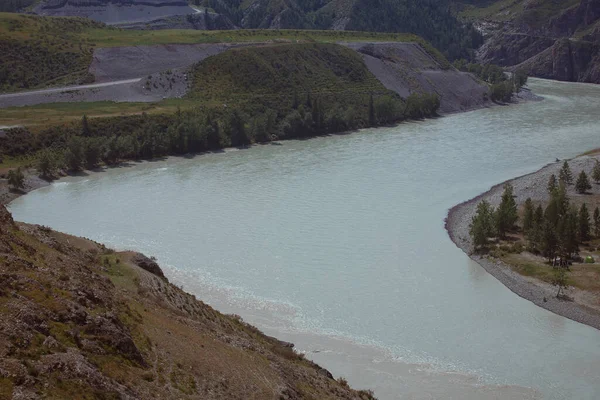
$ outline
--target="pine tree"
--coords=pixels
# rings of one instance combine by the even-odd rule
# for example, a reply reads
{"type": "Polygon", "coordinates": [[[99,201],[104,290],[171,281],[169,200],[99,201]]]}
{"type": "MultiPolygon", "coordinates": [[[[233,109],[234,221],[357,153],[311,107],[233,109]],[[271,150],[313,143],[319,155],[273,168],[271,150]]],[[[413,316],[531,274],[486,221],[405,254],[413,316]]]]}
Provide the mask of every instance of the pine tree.
{"type": "Polygon", "coordinates": [[[558,241],[559,253],[563,260],[569,259],[579,251],[579,243],[578,239],[579,235],[579,224],[578,211],[573,205],[561,218],[556,229],[558,241]]]}
{"type": "Polygon", "coordinates": [[[552,174],[549,179],[547,189],[551,196],[556,189],[557,187],[557,180],[555,175],[553,174],[552,174]]]}
{"type": "Polygon", "coordinates": [[[488,239],[493,233],[493,217],[494,211],[488,202],[484,200],[478,204],[476,214],[472,219],[469,232],[474,244],[476,250],[483,248],[487,245],[488,239]]]}
{"type": "Polygon", "coordinates": [[[527,232],[533,228],[534,222],[534,209],[533,204],[531,198],[527,198],[527,199],[524,205],[523,229],[524,232],[527,232]]]}
{"type": "Polygon", "coordinates": [[[533,214],[531,228],[524,233],[528,242],[528,250],[534,253],[537,253],[541,251],[544,225],[545,224],[544,217],[544,213],[541,205],[538,205],[533,214]]]}
{"type": "Polygon", "coordinates": [[[597,159],[596,161],[592,171],[592,178],[598,185],[600,182],[600,163],[597,159]]]}
{"type": "Polygon", "coordinates": [[[600,209],[597,207],[596,206],[593,217],[594,221],[594,233],[596,238],[600,238],[600,209]]]}
{"type": "Polygon", "coordinates": [[[579,213],[579,242],[587,242],[590,238],[590,218],[588,210],[585,202],[581,207],[579,213]]]}
{"type": "Polygon", "coordinates": [[[541,228],[540,246],[540,250],[543,256],[547,258],[552,263],[555,259],[557,254],[558,246],[558,240],[556,232],[553,226],[546,220],[541,228]]]}
{"type": "Polygon", "coordinates": [[[518,219],[517,207],[513,195],[513,186],[507,183],[504,187],[504,191],[502,195],[502,200],[496,212],[496,227],[499,237],[503,239],[506,237],[506,233],[513,228],[518,219]]]}
{"type": "Polygon", "coordinates": [[[588,189],[589,191],[592,187],[586,174],[585,171],[581,171],[580,175],[579,175],[575,185],[576,189],[579,194],[585,194],[588,189]]]}
{"type": "Polygon", "coordinates": [[[544,216],[543,209],[541,205],[538,205],[538,206],[535,211],[534,216],[534,226],[540,226],[542,225],[544,220],[544,216]]]}
{"type": "Polygon", "coordinates": [[[559,179],[560,181],[565,183],[565,185],[571,185],[573,182],[573,178],[569,165],[567,161],[564,161],[564,162],[559,174],[559,179]]]}

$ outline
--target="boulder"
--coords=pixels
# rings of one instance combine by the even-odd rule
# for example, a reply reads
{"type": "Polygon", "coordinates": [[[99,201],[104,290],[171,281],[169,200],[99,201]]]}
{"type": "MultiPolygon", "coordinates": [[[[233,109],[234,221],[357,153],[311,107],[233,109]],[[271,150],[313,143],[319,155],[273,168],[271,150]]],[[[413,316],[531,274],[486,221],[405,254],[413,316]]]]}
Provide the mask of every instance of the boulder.
{"type": "Polygon", "coordinates": [[[148,257],[141,253],[137,253],[132,257],[131,261],[138,266],[143,269],[161,278],[167,280],[163,272],[159,266],[156,261],[148,257]]]}

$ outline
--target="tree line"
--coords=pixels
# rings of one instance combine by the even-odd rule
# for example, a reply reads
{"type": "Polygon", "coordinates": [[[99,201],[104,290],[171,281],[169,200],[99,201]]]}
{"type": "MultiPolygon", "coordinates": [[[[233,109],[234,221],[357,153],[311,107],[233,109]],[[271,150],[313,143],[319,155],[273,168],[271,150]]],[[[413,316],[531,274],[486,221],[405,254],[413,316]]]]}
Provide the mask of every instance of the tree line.
{"type": "Polygon", "coordinates": [[[230,19],[237,27],[253,29],[268,29],[275,21],[280,29],[333,29],[334,22],[341,18],[347,19],[345,30],[377,32],[400,32],[411,33],[421,36],[442,52],[448,58],[452,60],[460,58],[473,58],[474,51],[483,43],[483,36],[472,24],[458,19],[452,11],[452,3],[448,0],[357,0],[346,5],[344,15],[338,15],[340,7],[334,0],[300,0],[280,2],[274,2],[270,0],[260,0],[253,2],[252,8],[240,0],[194,0],[195,4],[212,9],[230,19]]]}
{"type": "Polygon", "coordinates": [[[526,72],[519,70],[514,72],[509,78],[501,66],[493,64],[481,64],[469,62],[465,59],[455,60],[453,65],[460,71],[472,73],[490,85],[491,98],[493,101],[508,102],[512,99],[513,94],[517,93],[527,82],[528,76],[526,72]]]}
{"type": "Polygon", "coordinates": [[[201,108],[184,111],[179,110],[173,114],[140,115],[91,119],[84,115],[79,122],[64,126],[54,126],[32,135],[22,128],[15,135],[11,132],[4,138],[0,139],[0,148],[4,153],[15,156],[36,153],[36,166],[42,177],[53,178],[60,170],[77,171],[97,168],[100,164],[113,165],[125,160],[136,159],[149,159],[167,156],[218,150],[230,146],[242,147],[281,139],[304,138],[362,128],[391,124],[407,119],[418,119],[436,115],[440,103],[438,95],[414,93],[404,100],[395,94],[378,95],[374,94],[364,96],[364,104],[326,100],[308,93],[294,93],[291,106],[276,110],[267,108],[249,113],[243,107],[201,108]]]}
{"type": "MultiPolygon", "coordinates": [[[[522,230],[526,243],[526,247],[529,252],[542,256],[555,268],[553,282],[558,288],[558,296],[566,286],[569,263],[577,257],[580,245],[594,238],[600,238],[600,210],[597,206],[592,215],[585,202],[579,207],[573,205],[567,193],[568,186],[573,185],[579,194],[585,194],[591,187],[588,175],[582,170],[575,181],[567,160],[562,165],[558,178],[553,173],[550,177],[546,186],[550,199],[545,208],[539,203],[536,208],[531,198],[525,200],[522,222],[522,230]]],[[[496,209],[488,202],[484,200],[479,203],[475,214],[472,219],[469,232],[475,247],[475,251],[480,253],[488,251],[492,239],[505,239],[508,232],[513,232],[517,230],[518,213],[512,186],[508,183],[504,188],[500,204],[496,209]]],[[[590,175],[594,181],[600,184],[600,164],[597,160],[590,175]]]]}

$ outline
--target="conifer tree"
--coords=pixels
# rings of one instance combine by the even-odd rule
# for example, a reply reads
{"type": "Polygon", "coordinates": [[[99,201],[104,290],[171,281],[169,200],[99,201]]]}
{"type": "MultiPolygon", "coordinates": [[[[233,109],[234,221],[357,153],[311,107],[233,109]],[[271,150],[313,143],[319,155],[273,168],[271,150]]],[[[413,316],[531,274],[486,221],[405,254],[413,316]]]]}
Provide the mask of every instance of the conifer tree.
{"type": "Polygon", "coordinates": [[[594,221],[594,234],[596,238],[600,238],[600,210],[597,206],[594,211],[593,217],[594,221]]]}
{"type": "Polygon", "coordinates": [[[504,187],[504,191],[502,195],[502,199],[495,215],[497,233],[499,237],[503,239],[506,237],[506,233],[513,228],[518,219],[517,207],[513,195],[513,188],[511,184],[506,184],[504,187]]]}
{"type": "Polygon", "coordinates": [[[585,171],[581,171],[580,175],[579,175],[575,185],[576,189],[579,194],[585,194],[588,189],[589,191],[592,187],[586,174],[585,171]]]}
{"type": "Polygon", "coordinates": [[[567,161],[564,161],[564,162],[559,174],[559,181],[564,182],[566,186],[567,185],[571,185],[573,182],[573,178],[569,165],[567,161]]]}
{"type": "Polygon", "coordinates": [[[588,210],[585,202],[581,207],[579,213],[579,242],[587,242],[590,238],[590,218],[588,210]]]}
{"type": "Polygon", "coordinates": [[[557,180],[555,175],[553,174],[552,174],[549,179],[547,189],[550,195],[554,194],[553,193],[557,188],[557,180]]]}
{"type": "Polygon", "coordinates": [[[600,163],[597,159],[596,161],[592,171],[592,178],[596,184],[599,184],[600,182],[600,163]]]}
{"type": "Polygon", "coordinates": [[[544,233],[545,220],[544,219],[544,213],[541,205],[538,205],[533,214],[532,223],[531,228],[525,232],[526,237],[528,241],[528,250],[534,253],[537,253],[541,251],[543,235],[544,233]]]}
{"type": "Polygon", "coordinates": [[[534,209],[533,204],[531,198],[527,198],[527,199],[524,205],[523,229],[524,232],[527,232],[533,228],[534,222],[534,209]]]}
{"type": "Polygon", "coordinates": [[[549,262],[553,262],[557,256],[558,244],[558,240],[556,232],[554,228],[548,221],[544,221],[543,225],[541,229],[540,246],[540,250],[543,256],[547,258],[549,262]]]}
{"type": "Polygon", "coordinates": [[[536,226],[537,227],[542,225],[544,220],[544,216],[543,209],[541,205],[538,205],[538,206],[535,211],[534,216],[534,226],[536,226]]]}
{"type": "Polygon", "coordinates": [[[559,254],[564,260],[568,259],[578,252],[578,247],[579,243],[578,238],[578,225],[579,219],[577,210],[573,205],[561,218],[556,229],[557,236],[558,240],[559,254]]]}
{"type": "Polygon", "coordinates": [[[472,219],[469,232],[474,244],[476,250],[483,248],[487,245],[489,237],[493,235],[494,228],[493,225],[493,218],[494,210],[487,201],[484,200],[478,204],[476,214],[472,219]]]}

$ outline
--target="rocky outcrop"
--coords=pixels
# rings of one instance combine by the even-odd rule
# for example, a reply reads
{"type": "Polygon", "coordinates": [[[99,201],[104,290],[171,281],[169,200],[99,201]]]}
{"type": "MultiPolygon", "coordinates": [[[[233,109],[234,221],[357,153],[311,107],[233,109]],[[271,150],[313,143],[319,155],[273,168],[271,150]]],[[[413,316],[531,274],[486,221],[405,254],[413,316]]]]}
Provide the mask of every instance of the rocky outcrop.
{"type": "Polygon", "coordinates": [[[563,81],[594,83],[600,83],[600,44],[583,41],[575,41],[567,39],[562,39],[555,42],[552,46],[526,61],[510,68],[513,70],[521,69],[527,71],[530,75],[538,77],[563,81]]]}
{"type": "Polygon", "coordinates": [[[524,5],[525,13],[511,21],[491,24],[481,24],[488,28],[488,37],[485,44],[478,50],[478,60],[483,63],[492,63],[512,68],[512,70],[523,69],[533,76],[564,81],[600,83],[600,59],[599,55],[600,41],[600,28],[589,29],[600,21],[600,0],[582,0],[579,4],[566,9],[545,21],[534,19],[537,3],[531,2],[524,5]],[[578,32],[591,31],[582,37],[578,32]]]}
{"type": "Polygon", "coordinates": [[[154,259],[148,257],[141,253],[137,253],[132,257],[131,261],[138,266],[143,269],[161,278],[162,279],[166,279],[162,270],[154,259]]]}
{"type": "Polygon", "coordinates": [[[14,227],[14,222],[11,214],[6,210],[5,206],[1,205],[0,206],[0,230],[4,230],[10,227],[14,227]]]}
{"type": "Polygon", "coordinates": [[[15,223],[4,207],[0,205],[0,398],[27,399],[51,398],[68,399],[84,395],[91,399],[245,399],[249,394],[258,399],[288,399],[317,398],[374,400],[371,391],[356,391],[333,379],[332,374],[295,352],[292,344],[269,337],[237,317],[223,315],[157,275],[160,268],[151,260],[141,257],[143,264],[152,264],[151,273],[130,263],[130,253],[117,253],[91,241],[66,235],[38,226],[15,223]]]}

